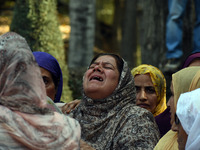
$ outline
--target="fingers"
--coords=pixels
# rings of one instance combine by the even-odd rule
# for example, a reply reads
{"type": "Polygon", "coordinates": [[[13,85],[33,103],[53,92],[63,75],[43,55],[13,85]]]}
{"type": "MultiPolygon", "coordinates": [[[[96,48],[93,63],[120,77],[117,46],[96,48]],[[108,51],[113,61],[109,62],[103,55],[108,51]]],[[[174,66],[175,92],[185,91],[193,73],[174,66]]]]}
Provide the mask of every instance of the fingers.
{"type": "Polygon", "coordinates": [[[77,107],[80,103],[81,101],[79,99],[75,99],[77,100],[74,100],[74,107],[75,105],[74,110],[76,106],[77,107]]]}
{"type": "Polygon", "coordinates": [[[75,100],[73,101],[72,101],[68,103],[65,104],[62,108],[62,112],[66,114],[68,114],[73,110],[80,104],[80,100],[75,100]]]}
{"type": "Polygon", "coordinates": [[[95,150],[95,149],[85,142],[86,141],[80,140],[80,149],[83,150],[95,150]]]}
{"type": "Polygon", "coordinates": [[[62,107],[62,112],[68,114],[70,113],[73,108],[73,104],[67,103],[62,107]]]}

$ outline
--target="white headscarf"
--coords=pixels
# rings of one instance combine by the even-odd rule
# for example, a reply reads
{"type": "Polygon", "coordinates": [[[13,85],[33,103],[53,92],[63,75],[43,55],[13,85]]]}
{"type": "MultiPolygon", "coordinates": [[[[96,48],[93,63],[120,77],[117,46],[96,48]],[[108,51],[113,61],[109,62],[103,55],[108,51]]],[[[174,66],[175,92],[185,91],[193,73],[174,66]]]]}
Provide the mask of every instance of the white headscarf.
{"type": "Polygon", "coordinates": [[[180,121],[183,128],[187,134],[188,136],[185,148],[187,149],[185,150],[193,150],[200,149],[200,126],[199,128],[200,122],[200,88],[193,91],[182,94],[181,95],[178,101],[177,105],[177,109],[176,113],[180,121]]]}

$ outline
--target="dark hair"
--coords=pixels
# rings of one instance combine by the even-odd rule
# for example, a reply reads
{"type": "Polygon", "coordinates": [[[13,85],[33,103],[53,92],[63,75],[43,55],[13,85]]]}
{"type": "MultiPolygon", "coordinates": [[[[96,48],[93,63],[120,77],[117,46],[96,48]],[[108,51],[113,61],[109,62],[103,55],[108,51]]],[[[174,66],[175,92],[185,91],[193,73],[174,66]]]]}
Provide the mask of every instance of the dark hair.
{"type": "Polygon", "coordinates": [[[55,88],[56,92],[55,96],[53,101],[56,101],[57,95],[58,86],[60,81],[61,80],[54,75],[53,74],[52,72],[48,70],[50,73],[52,77],[55,88]]]}
{"type": "Polygon", "coordinates": [[[55,87],[56,91],[57,90],[60,79],[58,78],[54,75],[52,75],[54,74],[49,71],[51,74],[55,87]]]}
{"type": "Polygon", "coordinates": [[[123,67],[124,61],[123,60],[119,55],[111,53],[100,53],[95,56],[94,57],[91,62],[89,66],[94,63],[95,60],[101,56],[103,56],[107,55],[111,56],[115,59],[117,66],[117,68],[121,76],[121,74],[123,67]]]}

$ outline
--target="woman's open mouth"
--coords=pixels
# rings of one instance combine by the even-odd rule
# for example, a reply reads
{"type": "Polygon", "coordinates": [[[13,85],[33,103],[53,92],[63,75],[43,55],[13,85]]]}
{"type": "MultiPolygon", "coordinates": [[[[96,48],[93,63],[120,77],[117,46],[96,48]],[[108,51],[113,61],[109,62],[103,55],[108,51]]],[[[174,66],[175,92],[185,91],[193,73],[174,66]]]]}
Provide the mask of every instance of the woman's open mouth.
{"type": "Polygon", "coordinates": [[[89,79],[89,81],[94,80],[96,80],[102,82],[103,80],[103,78],[99,76],[95,76],[97,75],[93,76],[89,79]]]}

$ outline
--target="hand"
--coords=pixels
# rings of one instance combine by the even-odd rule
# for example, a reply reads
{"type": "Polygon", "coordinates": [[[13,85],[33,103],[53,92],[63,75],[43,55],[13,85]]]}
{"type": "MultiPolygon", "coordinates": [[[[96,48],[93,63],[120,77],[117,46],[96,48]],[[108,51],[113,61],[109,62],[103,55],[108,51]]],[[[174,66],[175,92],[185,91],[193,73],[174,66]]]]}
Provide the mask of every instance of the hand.
{"type": "Polygon", "coordinates": [[[80,150],[96,150],[85,142],[86,141],[81,140],[80,141],[80,150]]]}
{"type": "Polygon", "coordinates": [[[78,99],[72,101],[68,103],[67,102],[64,106],[63,105],[61,109],[64,114],[68,114],[73,110],[80,104],[80,100],[78,99]]]}

